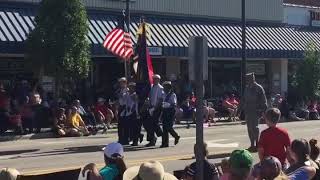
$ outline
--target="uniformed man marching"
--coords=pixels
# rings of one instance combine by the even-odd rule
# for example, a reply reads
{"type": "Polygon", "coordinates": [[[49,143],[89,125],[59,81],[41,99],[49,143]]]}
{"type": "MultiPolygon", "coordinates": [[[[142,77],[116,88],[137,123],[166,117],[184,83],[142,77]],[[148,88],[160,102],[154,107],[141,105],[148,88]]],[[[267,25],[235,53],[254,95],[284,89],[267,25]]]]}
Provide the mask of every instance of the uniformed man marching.
{"type": "Polygon", "coordinates": [[[249,149],[251,151],[256,151],[257,149],[258,142],[259,136],[259,121],[261,117],[267,108],[267,101],[266,97],[265,92],[262,86],[255,81],[255,77],[254,73],[250,73],[246,75],[246,77],[247,85],[245,91],[244,98],[241,103],[243,103],[243,109],[245,114],[245,118],[247,122],[247,126],[249,138],[251,143],[251,145],[249,149]]]}
{"type": "Polygon", "coordinates": [[[155,146],[157,139],[158,138],[155,136],[155,132],[158,137],[162,136],[162,132],[161,128],[159,124],[159,120],[161,113],[161,107],[163,99],[163,95],[164,93],[163,88],[160,84],[161,77],[157,74],[156,73],[153,77],[153,85],[150,91],[149,96],[150,101],[149,104],[149,118],[144,122],[147,133],[147,140],[150,142],[146,145],[147,147],[154,146],[155,146]]]}
{"type": "Polygon", "coordinates": [[[123,144],[124,145],[130,143],[127,141],[129,140],[125,138],[124,129],[123,127],[126,113],[125,111],[126,101],[126,97],[128,93],[129,90],[127,86],[127,79],[124,77],[123,77],[119,79],[119,89],[117,90],[118,104],[119,105],[118,112],[118,133],[119,143],[123,144]]]}
{"type": "Polygon", "coordinates": [[[162,144],[160,147],[162,148],[169,147],[169,132],[175,139],[175,146],[179,141],[180,137],[175,131],[173,128],[173,126],[175,118],[175,108],[177,104],[177,99],[176,95],[173,91],[172,85],[170,81],[166,81],[163,83],[164,91],[164,95],[162,105],[162,117],[163,127],[162,144]]]}
{"type": "Polygon", "coordinates": [[[139,139],[141,136],[140,131],[141,133],[141,128],[140,117],[138,107],[138,103],[139,103],[137,94],[136,93],[136,83],[132,82],[128,83],[129,91],[126,97],[126,118],[124,126],[125,138],[128,139],[134,143],[130,144],[133,146],[137,146],[138,144],[139,139]]]}

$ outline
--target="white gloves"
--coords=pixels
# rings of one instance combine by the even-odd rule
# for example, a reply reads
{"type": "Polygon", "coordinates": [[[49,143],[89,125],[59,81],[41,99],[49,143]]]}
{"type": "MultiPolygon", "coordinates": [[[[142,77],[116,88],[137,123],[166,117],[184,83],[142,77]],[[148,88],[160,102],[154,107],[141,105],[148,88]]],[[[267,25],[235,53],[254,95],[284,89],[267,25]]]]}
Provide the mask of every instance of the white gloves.
{"type": "Polygon", "coordinates": [[[170,108],[171,105],[169,104],[171,103],[163,102],[162,105],[163,108],[170,108]]]}
{"type": "Polygon", "coordinates": [[[155,109],[154,108],[150,108],[149,110],[149,114],[152,116],[155,109]]]}

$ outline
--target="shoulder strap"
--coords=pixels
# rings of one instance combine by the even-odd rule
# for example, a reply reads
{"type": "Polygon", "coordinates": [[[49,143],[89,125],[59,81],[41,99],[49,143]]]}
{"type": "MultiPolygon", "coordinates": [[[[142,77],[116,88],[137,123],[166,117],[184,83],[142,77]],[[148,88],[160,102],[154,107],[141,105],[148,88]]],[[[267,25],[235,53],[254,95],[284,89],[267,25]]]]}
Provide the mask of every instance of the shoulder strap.
{"type": "Polygon", "coordinates": [[[173,93],[172,90],[171,92],[167,94],[165,100],[166,102],[169,101],[170,98],[173,93]]]}

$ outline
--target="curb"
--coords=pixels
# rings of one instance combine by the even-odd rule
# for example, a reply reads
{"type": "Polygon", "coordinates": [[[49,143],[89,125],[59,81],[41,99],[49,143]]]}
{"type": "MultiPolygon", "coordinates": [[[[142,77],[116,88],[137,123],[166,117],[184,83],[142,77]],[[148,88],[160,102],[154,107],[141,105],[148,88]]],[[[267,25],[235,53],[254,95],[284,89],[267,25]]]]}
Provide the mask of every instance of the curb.
{"type": "MultiPolygon", "coordinates": [[[[55,135],[51,132],[45,132],[37,134],[19,135],[10,135],[0,136],[0,142],[16,141],[21,140],[25,140],[42,139],[46,139],[55,138],[55,135]]],[[[211,128],[223,126],[230,126],[242,124],[242,122],[241,121],[237,121],[235,122],[218,122],[210,127],[205,127],[207,128],[211,128]]],[[[178,124],[174,125],[174,128],[177,129],[184,129],[194,128],[197,126],[194,124],[190,124],[190,127],[188,128],[188,124],[184,123],[182,124],[178,124]]],[[[117,129],[115,128],[114,128],[107,131],[107,134],[115,134],[117,133],[117,129]]],[[[145,132],[144,128],[141,132],[145,132]]]]}

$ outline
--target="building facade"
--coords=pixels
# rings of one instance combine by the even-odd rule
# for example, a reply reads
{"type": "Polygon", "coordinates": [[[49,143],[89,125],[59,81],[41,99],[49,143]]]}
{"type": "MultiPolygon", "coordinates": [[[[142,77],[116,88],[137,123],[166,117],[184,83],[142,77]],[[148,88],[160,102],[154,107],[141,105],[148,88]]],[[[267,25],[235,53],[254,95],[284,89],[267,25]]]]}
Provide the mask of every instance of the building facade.
{"type": "MultiPolygon", "coordinates": [[[[162,14],[186,17],[191,17],[189,16],[198,17],[216,18],[220,19],[222,18],[231,19],[239,19],[241,15],[241,1],[233,0],[182,0],[131,0],[131,4],[130,6],[133,13],[152,14],[164,15],[162,14]]],[[[282,2],[277,0],[246,0],[247,4],[246,9],[247,18],[251,20],[280,22],[282,19],[282,2]]],[[[106,11],[110,11],[121,12],[125,7],[125,0],[82,0],[86,7],[92,9],[101,9],[106,11]]],[[[42,0],[3,0],[2,1],[15,2],[38,3],[42,0]]]]}
{"type": "MultiPolygon", "coordinates": [[[[144,15],[150,25],[151,37],[148,42],[156,73],[160,74],[165,78],[175,80],[179,79],[186,80],[188,75],[188,40],[190,36],[204,36],[208,37],[209,79],[206,83],[206,97],[222,96],[225,92],[237,93],[240,86],[241,34],[240,16],[241,12],[241,1],[231,0],[145,0],[132,0],[131,5],[132,12],[131,17],[130,31],[135,42],[135,33],[138,27],[140,16],[144,15]]],[[[258,81],[264,86],[268,94],[285,93],[288,88],[288,62],[294,60],[301,60],[306,48],[311,41],[315,42],[316,47],[320,50],[320,31],[315,27],[311,29],[304,24],[288,22],[294,19],[283,13],[288,12],[282,2],[277,0],[247,0],[247,48],[248,64],[247,71],[256,73],[258,81]],[[284,23],[295,25],[292,26],[284,23]]],[[[92,84],[97,91],[111,93],[113,88],[110,84],[115,83],[117,78],[123,75],[123,66],[121,62],[102,48],[102,43],[105,35],[115,27],[125,5],[123,0],[84,0],[88,13],[89,32],[88,38],[92,45],[92,58],[94,65],[91,77],[92,84]]],[[[26,36],[35,26],[34,20],[40,0],[12,0],[0,4],[0,44],[1,48],[0,53],[1,57],[9,61],[13,58],[23,62],[24,52],[24,43],[26,36]]]]}

